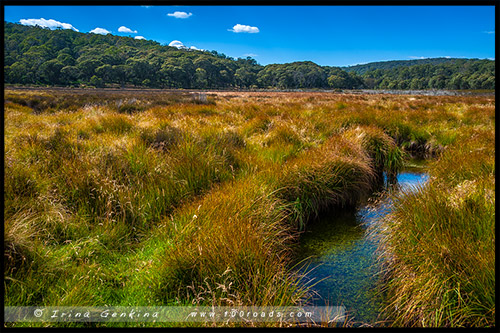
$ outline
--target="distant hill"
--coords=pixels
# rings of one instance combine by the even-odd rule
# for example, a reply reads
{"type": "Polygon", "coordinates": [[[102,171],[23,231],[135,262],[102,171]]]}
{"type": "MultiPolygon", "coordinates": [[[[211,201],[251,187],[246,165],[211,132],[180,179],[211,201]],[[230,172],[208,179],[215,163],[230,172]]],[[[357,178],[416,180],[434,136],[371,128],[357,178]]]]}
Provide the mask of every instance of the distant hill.
{"type": "MultiPolygon", "coordinates": [[[[458,60],[465,60],[462,58],[452,58],[441,57],[437,58],[430,58],[410,60],[397,60],[387,61],[373,62],[359,65],[340,67],[344,70],[348,72],[354,72],[360,75],[362,75],[367,72],[379,69],[386,70],[395,68],[400,67],[408,67],[410,66],[428,64],[433,65],[437,65],[445,63],[452,63],[458,60]]],[[[466,60],[470,60],[472,59],[464,59],[466,60]]]]}
{"type": "Polygon", "coordinates": [[[379,62],[342,68],[329,66],[323,66],[307,61],[262,66],[251,58],[232,58],[218,52],[171,47],[148,40],[139,40],[129,37],[84,33],[61,29],[52,30],[35,26],[26,26],[15,23],[4,22],[4,83],[19,85],[80,86],[109,87],[126,86],[158,88],[213,89],[257,89],[362,89],[495,89],[495,62],[490,60],[442,58],[379,62]]]}
{"type": "Polygon", "coordinates": [[[433,58],[429,59],[425,59],[379,62],[342,68],[347,73],[359,75],[362,77],[367,88],[385,89],[449,89],[453,90],[482,89],[495,89],[495,61],[484,59],[448,58],[433,58]]]}

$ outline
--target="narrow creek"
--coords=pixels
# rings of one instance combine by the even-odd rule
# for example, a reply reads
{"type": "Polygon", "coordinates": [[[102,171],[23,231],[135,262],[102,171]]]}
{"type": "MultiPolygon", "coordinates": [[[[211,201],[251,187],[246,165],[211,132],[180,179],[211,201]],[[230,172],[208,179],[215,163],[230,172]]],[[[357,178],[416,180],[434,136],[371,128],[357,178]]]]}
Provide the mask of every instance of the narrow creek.
{"type": "MultiPolygon", "coordinates": [[[[298,248],[298,256],[300,270],[306,272],[305,283],[311,286],[313,296],[311,302],[313,306],[345,306],[351,326],[377,326],[384,319],[379,317],[384,300],[378,285],[381,275],[376,253],[377,241],[368,231],[369,226],[377,222],[384,216],[389,213],[391,208],[390,199],[386,196],[380,194],[387,193],[388,186],[386,181],[382,191],[378,196],[374,196],[354,211],[348,211],[325,216],[313,222],[301,236],[298,248]],[[378,200],[372,200],[376,197],[382,198],[378,200]]],[[[392,186],[397,191],[408,190],[417,185],[425,183],[429,177],[421,167],[416,168],[408,168],[398,175],[396,184],[392,186]]]]}

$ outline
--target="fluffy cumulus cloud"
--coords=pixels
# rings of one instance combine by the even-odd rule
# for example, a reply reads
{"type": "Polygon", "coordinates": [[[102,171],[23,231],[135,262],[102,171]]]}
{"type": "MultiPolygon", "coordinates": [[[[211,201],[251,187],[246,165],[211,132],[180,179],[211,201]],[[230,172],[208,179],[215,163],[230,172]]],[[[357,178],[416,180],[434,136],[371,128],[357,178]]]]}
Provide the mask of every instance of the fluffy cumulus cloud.
{"type": "Polygon", "coordinates": [[[179,48],[183,48],[185,47],[183,43],[182,42],[177,40],[174,40],[169,43],[169,46],[179,48]]]}
{"type": "Polygon", "coordinates": [[[177,18],[184,19],[188,18],[193,15],[191,14],[193,13],[189,13],[178,11],[173,12],[175,13],[169,13],[167,14],[168,16],[177,18]]]}
{"type": "Polygon", "coordinates": [[[135,36],[134,39],[141,40],[145,40],[146,38],[142,36],[135,36]]]}
{"type": "Polygon", "coordinates": [[[19,22],[23,25],[36,26],[36,25],[52,29],[60,28],[67,29],[71,29],[78,32],[79,30],[75,28],[70,24],[61,22],[51,19],[45,20],[47,19],[41,18],[39,19],[21,19],[19,22]]]}
{"type": "Polygon", "coordinates": [[[227,29],[230,31],[237,33],[259,33],[260,31],[257,27],[253,27],[248,25],[237,24],[235,25],[234,25],[232,29],[227,29]]]}
{"type": "Polygon", "coordinates": [[[111,32],[103,28],[96,27],[96,28],[90,31],[90,33],[100,34],[104,35],[112,33],[111,32]]]}
{"type": "Polygon", "coordinates": [[[187,49],[203,51],[205,50],[201,49],[200,49],[194,46],[192,46],[188,47],[184,45],[181,41],[177,40],[174,40],[169,43],[169,46],[178,48],[179,49],[187,49]]]}
{"type": "Polygon", "coordinates": [[[129,28],[124,26],[120,26],[118,29],[119,32],[126,33],[135,33],[133,34],[137,33],[137,30],[134,31],[129,28]]]}

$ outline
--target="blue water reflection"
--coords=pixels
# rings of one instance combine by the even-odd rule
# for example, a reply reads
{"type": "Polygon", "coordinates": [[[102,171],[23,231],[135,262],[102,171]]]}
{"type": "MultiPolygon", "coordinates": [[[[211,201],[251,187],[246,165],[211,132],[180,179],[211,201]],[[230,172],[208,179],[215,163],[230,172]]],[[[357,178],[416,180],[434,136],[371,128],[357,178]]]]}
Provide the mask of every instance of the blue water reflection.
{"type": "MultiPolygon", "coordinates": [[[[380,321],[379,315],[383,300],[377,284],[380,278],[380,268],[377,263],[376,256],[377,240],[369,235],[367,230],[370,224],[374,223],[391,211],[391,203],[387,196],[378,196],[379,200],[369,203],[355,211],[332,214],[310,224],[307,230],[301,237],[298,252],[301,260],[305,258],[303,269],[308,271],[306,280],[309,285],[314,285],[311,289],[314,293],[311,303],[318,306],[329,305],[344,305],[357,326],[367,325],[374,326],[380,321]]],[[[428,174],[418,172],[403,172],[397,176],[396,190],[410,191],[418,186],[423,186],[428,179],[428,174]]]]}

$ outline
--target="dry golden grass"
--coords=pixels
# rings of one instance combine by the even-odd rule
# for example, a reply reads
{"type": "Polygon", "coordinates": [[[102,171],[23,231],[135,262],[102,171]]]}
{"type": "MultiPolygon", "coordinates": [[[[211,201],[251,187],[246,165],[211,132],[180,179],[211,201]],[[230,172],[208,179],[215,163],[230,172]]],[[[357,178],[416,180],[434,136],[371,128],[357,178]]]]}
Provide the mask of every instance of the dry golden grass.
{"type": "MultiPolygon", "coordinates": [[[[123,305],[200,304],[291,305],[306,301],[308,294],[289,265],[292,260],[290,247],[296,240],[297,232],[324,209],[356,205],[360,197],[368,192],[381,172],[398,172],[405,154],[438,155],[461,140],[469,140],[467,133],[491,130],[494,119],[494,97],[406,96],[339,94],[312,92],[208,92],[206,103],[186,92],[168,93],[159,91],[9,90],[5,91],[5,213],[6,305],[70,304],[77,305],[123,305]]],[[[453,155],[444,154],[442,163],[453,164],[453,155]]],[[[445,178],[452,175],[435,171],[437,176],[445,178]]],[[[477,148],[493,145],[489,140],[477,148]]],[[[480,167],[491,170],[489,162],[480,167]]]]}

